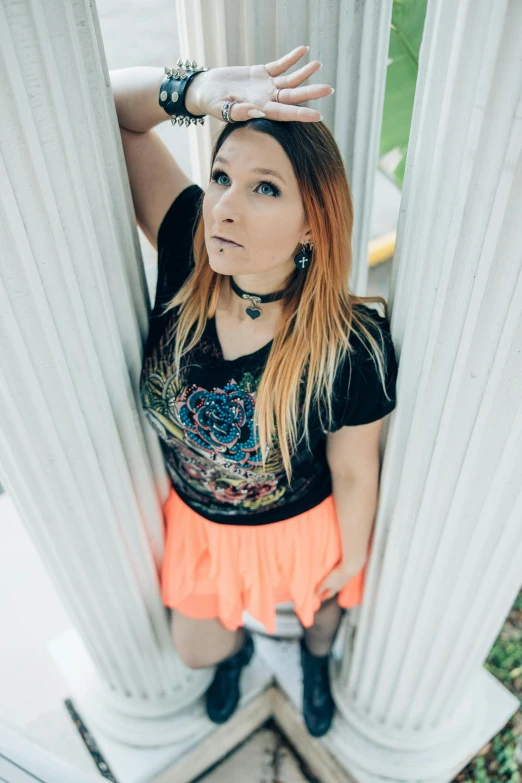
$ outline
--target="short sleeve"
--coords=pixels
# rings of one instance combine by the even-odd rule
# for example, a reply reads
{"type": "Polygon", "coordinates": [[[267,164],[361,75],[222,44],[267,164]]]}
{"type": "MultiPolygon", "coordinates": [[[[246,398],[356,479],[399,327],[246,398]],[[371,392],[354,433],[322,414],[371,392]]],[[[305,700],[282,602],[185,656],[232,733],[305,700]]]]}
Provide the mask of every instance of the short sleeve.
{"type": "Polygon", "coordinates": [[[158,272],[156,289],[155,310],[169,301],[181,287],[191,272],[194,265],[193,248],[193,238],[200,214],[204,191],[196,184],[192,184],[180,192],[167,211],[159,227],[157,240],[158,254],[158,272]]]}
{"type": "MultiPolygon", "coordinates": [[[[380,347],[384,342],[384,373],[387,396],[384,391],[376,359],[370,353],[371,348],[365,339],[364,346],[359,338],[355,338],[355,350],[345,364],[339,376],[336,393],[338,404],[336,420],[334,431],[343,426],[355,426],[370,423],[384,417],[396,407],[396,385],[398,366],[388,320],[371,308],[372,315],[376,328],[371,327],[372,335],[380,347]],[[349,366],[351,360],[351,375],[349,366]]],[[[366,307],[367,312],[371,309],[366,307]]]]}

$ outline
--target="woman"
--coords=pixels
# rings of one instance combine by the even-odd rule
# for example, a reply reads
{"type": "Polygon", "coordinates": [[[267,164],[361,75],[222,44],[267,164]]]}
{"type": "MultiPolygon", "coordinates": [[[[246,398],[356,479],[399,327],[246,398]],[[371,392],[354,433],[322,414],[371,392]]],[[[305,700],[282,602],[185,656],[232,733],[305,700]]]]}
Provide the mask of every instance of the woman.
{"type": "Polygon", "coordinates": [[[292,600],[302,626],[303,714],[309,733],[319,737],[329,730],[335,709],[330,687],[328,661],[343,610],[360,603],[377,499],[379,465],[378,442],[383,417],[395,408],[396,361],[387,318],[363,303],[384,299],[357,297],[348,290],[351,265],[352,199],[338,147],[316,110],[298,106],[298,102],[332,94],[329,85],[298,86],[320,67],[317,60],[287,76],[284,72],[307,52],[302,46],[268,65],[211,69],[194,75],[185,92],[186,109],[195,116],[210,114],[226,122],[214,144],[209,182],[205,191],[189,180],[151,128],[169,117],[160,102],[168,95],[162,69],[139,67],[110,73],[138,224],[158,251],[158,283],[140,382],[142,405],[159,436],[172,487],[164,509],[166,543],[161,578],[163,602],[170,609],[174,644],[181,658],[192,669],[217,664],[206,698],[208,717],[220,724],[238,707],[240,674],[254,652],[252,635],[241,624],[245,609],[274,634],[276,603],[292,600]]]}

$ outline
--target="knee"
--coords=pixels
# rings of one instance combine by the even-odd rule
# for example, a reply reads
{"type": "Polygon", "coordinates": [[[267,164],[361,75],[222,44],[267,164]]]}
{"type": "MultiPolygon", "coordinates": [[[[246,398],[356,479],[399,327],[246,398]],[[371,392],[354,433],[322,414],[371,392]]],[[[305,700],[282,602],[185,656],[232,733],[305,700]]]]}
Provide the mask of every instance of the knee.
{"type": "Polygon", "coordinates": [[[215,664],[212,647],[210,639],[206,640],[202,628],[195,627],[198,621],[193,621],[187,625],[184,619],[180,622],[175,622],[173,614],[171,626],[171,634],[175,650],[183,663],[189,668],[194,670],[208,667],[215,664]]]}
{"type": "Polygon", "coordinates": [[[185,666],[193,670],[196,670],[208,667],[214,665],[211,662],[203,660],[201,658],[195,651],[186,649],[181,646],[176,646],[176,650],[180,658],[185,666]]]}
{"type": "Polygon", "coordinates": [[[195,670],[205,668],[213,664],[205,655],[203,651],[194,644],[191,643],[192,640],[185,638],[181,638],[173,630],[173,638],[174,646],[178,655],[186,667],[195,670]]]}
{"type": "Polygon", "coordinates": [[[237,644],[237,632],[233,632],[223,627],[219,621],[214,618],[210,619],[201,619],[189,618],[172,609],[171,622],[171,633],[174,646],[182,662],[190,669],[200,669],[215,665],[231,654],[237,644]]]}

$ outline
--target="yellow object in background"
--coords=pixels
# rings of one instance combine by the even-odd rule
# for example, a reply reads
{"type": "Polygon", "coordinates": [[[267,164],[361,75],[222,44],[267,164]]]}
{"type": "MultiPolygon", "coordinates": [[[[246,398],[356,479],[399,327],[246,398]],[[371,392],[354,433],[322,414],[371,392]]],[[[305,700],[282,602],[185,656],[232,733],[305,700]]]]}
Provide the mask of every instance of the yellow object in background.
{"type": "Polygon", "coordinates": [[[372,267],[387,260],[392,257],[394,252],[396,239],[396,230],[394,230],[378,237],[370,241],[368,245],[368,263],[370,267],[372,267]]]}

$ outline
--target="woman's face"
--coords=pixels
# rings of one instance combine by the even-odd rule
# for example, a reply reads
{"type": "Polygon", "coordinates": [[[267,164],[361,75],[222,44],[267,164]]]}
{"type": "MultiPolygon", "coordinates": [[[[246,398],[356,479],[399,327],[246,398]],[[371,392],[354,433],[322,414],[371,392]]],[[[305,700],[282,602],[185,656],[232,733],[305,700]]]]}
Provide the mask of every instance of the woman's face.
{"type": "Polygon", "coordinates": [[[293,257],[301,248],[301,241],[308,241],[308,228],[298,184],[289,159],[280,144],[271,136],[246,128],[234,131],[226,140],[219,151],[212,167],[211,178],[203,199],[203,214],[205,229],[205,240],[211,266],[214,271],[237,278],[238,284],[246,290],[262,293],[277,291],[278,287],[295,268],[293,257]],[[220,252],[220,246],[212,239],[212,235],[221,235],[238,243],[241,247],[225,246],[220,252]],[[272,170],[280,175],[255,172],[255,168],[272,170]]]}

